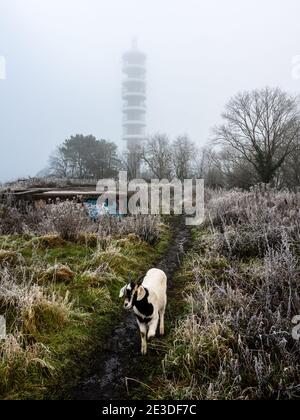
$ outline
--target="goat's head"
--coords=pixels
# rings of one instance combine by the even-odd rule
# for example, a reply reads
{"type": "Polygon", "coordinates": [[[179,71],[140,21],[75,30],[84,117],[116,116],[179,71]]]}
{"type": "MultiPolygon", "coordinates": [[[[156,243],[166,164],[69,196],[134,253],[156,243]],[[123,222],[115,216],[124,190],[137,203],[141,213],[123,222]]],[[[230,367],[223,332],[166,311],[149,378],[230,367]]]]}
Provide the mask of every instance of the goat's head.
{"type": "Polygon", "coordinates": [[[122,288],[121,288],[119,296],[121,298],[125,297],[124,304],[124,308],[128,310],[132,308],[137,300],[140,300],[142,296],[144,293],[144,289],[141,283],[143,279],[143,277],[136,281],[132,281],[131,276],[129,276],[129,282],[122,288]]]}

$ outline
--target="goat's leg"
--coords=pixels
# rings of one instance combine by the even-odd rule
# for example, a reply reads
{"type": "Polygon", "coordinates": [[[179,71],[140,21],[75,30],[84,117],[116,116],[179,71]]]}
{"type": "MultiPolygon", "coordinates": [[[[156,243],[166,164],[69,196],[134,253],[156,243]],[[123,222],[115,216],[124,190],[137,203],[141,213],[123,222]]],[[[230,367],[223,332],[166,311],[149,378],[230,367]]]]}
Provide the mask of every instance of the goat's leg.
{"type": "Polygon", "coordinates": [[[147,328],[145,323],[142,323],[138,322],[139,330],[140,330],[141,342],[141,353],[142,355],[146,355],[147,353],[147,328]]]}
{"type": "Polygon", "coordinates": [[[153,318],[149,324],[149,328],[147,336],[148,341],[149,340],[155,336],[156,334],[157,327],[159,318],[157,313],[157,316],[153,318]]]}
{"type": "Polygon", "coordinates": [[[165,307],[159,311],[160,324],[159,327],[159,332],[161,336],[164,335],[164,321],[165,311],[165,307]]]}

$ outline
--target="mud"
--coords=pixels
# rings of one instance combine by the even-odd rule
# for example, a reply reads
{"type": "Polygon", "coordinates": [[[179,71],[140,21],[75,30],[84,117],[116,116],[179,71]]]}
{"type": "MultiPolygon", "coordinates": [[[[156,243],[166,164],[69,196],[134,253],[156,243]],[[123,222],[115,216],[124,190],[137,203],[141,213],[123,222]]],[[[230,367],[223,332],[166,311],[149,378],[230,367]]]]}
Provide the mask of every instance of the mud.
{"type": "MultiPolygon", "coordinates": [[[[130,398],[126,384],[125,377],[133,378],[138,381],[142,381],[147,378],[140,377],[141,373],[140,365],[147,362],[144,356],[140,356],[140,339],[135,317],[132,312],[129,313],[124,311],[123,318],[111,333],[109,338],[104,347],[102,346],[91,357],[91,362],[88,370],[76,387],[69,392],[67,398],[74,400],[107,400],[126,399],[130,398]]],[[[165,271],[168,278],[168,290],[173,288],[173,278],[174,274],[179,267],[182,258],[189,247],[191,242],[191,236],[190,229],[185,224],[183,217],[175,217],[171,222],[171,226],[173,234],[170,244],[163,258],[155,266],[165,271]]],[[[168,299],[173,299],[171,294],[168,299]]]]}

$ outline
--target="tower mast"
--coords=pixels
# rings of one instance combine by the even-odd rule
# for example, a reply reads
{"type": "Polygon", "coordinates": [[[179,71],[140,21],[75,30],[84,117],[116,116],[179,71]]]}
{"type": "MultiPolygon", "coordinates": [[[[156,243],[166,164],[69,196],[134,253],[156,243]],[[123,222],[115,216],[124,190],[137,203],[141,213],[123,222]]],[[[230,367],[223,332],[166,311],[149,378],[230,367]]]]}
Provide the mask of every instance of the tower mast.
{"type": "Polygon", "coordinates": [[[128,155],[127,160],[129,175],[131,178],[135,178],[139,175],[140,169],[141,151],[143,143],[145,139],[145,132],[146,124],[145,120],[146,110],[146,83],[145,79],[146,69],[146,58],[145,54],[139,51],[137,45],[137,40],[135,37],[132,42],[132,48],[123,55],[123,72],[125,76],[122,85],[123,113],[123,139],[127,144],[127,151],[128,155]]]}

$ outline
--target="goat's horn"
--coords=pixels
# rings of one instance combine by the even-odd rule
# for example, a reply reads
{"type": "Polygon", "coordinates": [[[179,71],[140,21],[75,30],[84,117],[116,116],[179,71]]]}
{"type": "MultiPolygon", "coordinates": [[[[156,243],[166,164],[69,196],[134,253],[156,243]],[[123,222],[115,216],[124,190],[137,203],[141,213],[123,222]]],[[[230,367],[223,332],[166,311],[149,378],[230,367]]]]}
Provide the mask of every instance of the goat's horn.
{"type": "Polygon", "coordinates": [[[137,284],[140,285],[141,284],[144,278],[144,276],[142,276],[138,279],[137,284]]]}

